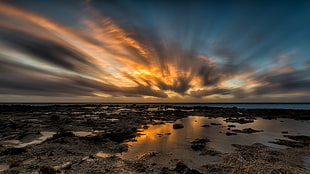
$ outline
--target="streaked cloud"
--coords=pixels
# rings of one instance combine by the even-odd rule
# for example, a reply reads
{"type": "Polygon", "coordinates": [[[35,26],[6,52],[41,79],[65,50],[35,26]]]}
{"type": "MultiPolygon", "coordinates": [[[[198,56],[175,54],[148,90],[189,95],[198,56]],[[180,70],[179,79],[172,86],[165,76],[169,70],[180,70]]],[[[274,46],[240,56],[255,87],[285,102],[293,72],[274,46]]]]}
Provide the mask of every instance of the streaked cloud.
{"type": "MultiPolygon", "coordinates": [[[[119,101],[130,100],[143,101],[150,97],[150,101],[181,102],[192,101],[201,102],[254,101],[255,97],[260,101],[274,97],[275,100],[293,96],[294,101],[306,101],[310,95],[309,89],[310,85],[308,66],[300,66],[299,59],[306,63],[308,58],[299,58],[304,54],[303,47],[296,45],[286,45],[282,43],[275,45],[277,38],[270,37],[270,33],[261,34],[265,31],[264,21],[258,21],[257,28],[253,28],[245,33],[243,38],[236,38],[234,34],[241,36],[239,30],[243,17],[236,18],[236,25],[232,25],[227,28],[217,28],[219,21],[214,20],[213,30],[209,31],[207,23],[202,16],[214,15],[201,9],[193,10],[199,7],[199,3],[193,3],[191,7],[187,9],[182,3],[169,13],[172,8],[171,3],[159,2],[150,8],[149,16],[140,16],[142,12],[148,14],[144,9],[136,9],[135,4],[112,2],[103,2],[102,8],[95,6],[102,3],[98,1],[86,1],[80,2],[83,8],[83,12],[75,26],[59,22],[21,6],[11,4],[4,1],[0,3],[0,73],[0,96],[8,96],[2,101],[11,100],[9,95],[22,96],[29,96],[46,98],[58,96],[60,100],[67,97],[78,98],[89,97],[88,100],[101,101],[108,99],[119,101]],[[153,15],[152,10],[157,12],[159,5],[163,5],[162,14],[153,15]],[[179,13],[185,9],[189,12],[187,17],[179,13]],[[147,18],[159,18],[153,21],[146,21],[147,18]]],[[[249,19],[244,19],[246,24],[249,19]]],[[[222,23],[228,22],[223,19],[222,23]]]]}

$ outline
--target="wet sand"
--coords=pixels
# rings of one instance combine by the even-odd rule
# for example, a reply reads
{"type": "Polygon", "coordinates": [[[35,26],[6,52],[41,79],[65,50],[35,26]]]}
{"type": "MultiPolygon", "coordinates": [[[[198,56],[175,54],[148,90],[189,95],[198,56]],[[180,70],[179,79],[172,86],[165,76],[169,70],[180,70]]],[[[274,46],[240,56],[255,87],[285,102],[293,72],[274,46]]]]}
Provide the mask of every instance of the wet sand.
{"type": "Polygon", "coordinates": [[[310,110],[272,109],[251,109],[200,107],[190,107],[159,105],[81,105],[59,106],[38,106],[0,105],[0,173],[309,173],[310,140],[308,135],[302,136],[293,136],[297,134],[300,135],[304,132],[294,132],[294,127],[285,126],[285,123],[292,119],[301,120],[310,120],[310,110]],[[170,129],[165,132],[156,133],[155,139],[164,137],[173,136],[173,124],[179,123],[185,125],[180,131],[194,131],[181,121],[182,117],[185,121],[189,116],[202,116],[214,121],[204,123],[194,120],[193,124],[205,129],[217,127],[221,130],[220,137],[232,137],[241,134],[258,135],[260,131],[271,132],[267,130],[259,130],[251,124],[256,121],[273,120],[282,121],[284,126],[278,129],[282,134],[291,136],[278,136],[269,144],[256,142],[228,145],[233,148],[216,149],[215,140],[212,136],[205,136],[209,141],[194,141],[198,136],[192,137],[181,147],[189,149],[187,153],[202,154],[194,158],[183,159],[172,153],[173,147],[170,154],[159,151],[149,152],[142,149],[140,154],[129,155],[132,151],[132,141],[139,141],[139,134],[144,134],[148,130],[152,130],[152,126],[169,125],[170,129]],[[223,123],[216,122],[217,118],[222,118],[223,123]],[[166,154],[174,158],[165,158],[166,154]]]}

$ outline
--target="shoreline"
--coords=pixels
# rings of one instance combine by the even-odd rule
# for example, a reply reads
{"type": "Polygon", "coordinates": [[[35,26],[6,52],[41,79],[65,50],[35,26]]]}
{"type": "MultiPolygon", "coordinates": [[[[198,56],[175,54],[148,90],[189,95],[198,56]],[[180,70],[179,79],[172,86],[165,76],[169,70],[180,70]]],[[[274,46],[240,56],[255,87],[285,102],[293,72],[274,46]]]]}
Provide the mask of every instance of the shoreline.
{"type": "MultiPolygon", "coordinates": [[[[1,128],[0,147],[0,171],[6,167],[5,173],[39,173],[56,172],[74,173],[79,171],[83,173],[91,172],[104,173],[125,173],[129,172],[136,173],[181,173],[187,171],[200,172],[185,163],[177,160],[163,166],[149,162],[156,154],[145,154],[143,158],[135,160],[126,160],[119,158],[116,154],[128,151],[128,146],[125,142],[135,138],[139,133],[139,129],[147,125],[165,124],[167,121],[172,123],[179,119],[194,115],[213,118],[222,117],[232,122],[244,122],[260,117],[266,119],[288,118],[299,120],[310,120],[310,110],[278,109],[251,109],[204,107],[197,106],[193,107],[161,106],[156,109],[152,105],[96,105],[48,106],[0,105],[1,114],[0,119],[1,128]],[[28,143],[41,138],[44,131],[50,133],[48,137],[40,142],[19,147],[15,144],[28,143]],[[3,142],[10,140],[19,140],[10,142],[11,146],[3,142]],[[101,151],[101,156],[97,154],[101,151]],[[90,132],[94,134],[86,134],[90,132]]],[[[217,153],[217,163],[206,163],[204,168],[210,172],[230,173],[235,170],[244,173],[252,165],[260,163],[266,163],[265,168],[256,168],[255,171],[263,171],[267,168],[271,170],[287,171],[303,173],[308,170],[303,167],[302,154],[310,155],[308,138],[307,143],[300,147],[293,147],[285,149],[276,149],[259,144],[247,145],[236,145],[236,151],[229,153],[217,153]],[[247,162],[232,162],[237,155],[243,157],[242,151],[255,156],[259,156],[258,160],[250,158],[247,162]],[[296,160],[290,162],[288,156],[296,156],[296,160]],[[260,156],[256,153],[258,149],[265,155],[260,156]],[[273,169],[269,164],[277,163],[273,169]],[[278,159],[277,155],[283,157],[278,159]]],[[[283,144],[292,142],[279,142],[283,144]]],[[[209,147],[207,142],[204,147],[209,147]]],[[[206,151],[207,155],[212,152],[206,151]]]]}

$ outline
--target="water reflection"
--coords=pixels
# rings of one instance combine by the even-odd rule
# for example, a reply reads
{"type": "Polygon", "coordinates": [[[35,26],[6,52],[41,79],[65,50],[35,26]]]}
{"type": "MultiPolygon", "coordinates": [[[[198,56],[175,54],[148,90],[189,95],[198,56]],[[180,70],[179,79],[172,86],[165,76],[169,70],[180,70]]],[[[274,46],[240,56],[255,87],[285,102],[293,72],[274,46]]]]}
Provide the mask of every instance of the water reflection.
{"type": "Polygon", "coordinates": [[[207,145],[210,148],[223,152],[229,152],[235,149],[231,144],[237,144],[250,145],[258,142],[272,147],[281,148],[286,148],[286,147],[270,143],[268,143],[276,138],[280,138],[284,139],[282,131],[287,131],[291,134],[295,135],[300,134],[310,136],[309,125],[310,121],[302,121],[287,119],[268,120],[259,118],[253,122],[245,124],[233,123],[226,123],[224,118],[211,118],[196,116],[191,116],[176,121],[176,123],[180,123],[184,125],[184,128],[180,129],[173,129],[173,123],[168,123],[161,125],[152,125],[147,129],[142,130],[142,135],[136,138],[137,142],[129,142],[129,151],[122,154],[122,158],[127,159],[135,159],[144,154],[151,152],[158,152],[162,156],[157,159],[160,164],[161,160],[166,162],[173,159],[180,159],[184,161],[188,161],[187,164],[191,165],[200,164],[196,162],[200,160],[206,162],[214,159],[217,157],[204,156],[200,156],[198,152],[194,152],[190,147],[190,142],[195,140],[197,138],[207,138],[211,140],[207,145]],[[228,124],[237,126],[231,129],[239,129],[250,128],[265,131],[251,134],[238,133],[238,135],[228,136],[225,133],[230,131],[227,126],[228,124]],[[208,127],[201,127],[207,124],[212,126],[208,127]],[[221,125],[211,125],[212,123],[217,123],[221,125]],[[195,164],[190,162],[195,158],[195,164]]]}

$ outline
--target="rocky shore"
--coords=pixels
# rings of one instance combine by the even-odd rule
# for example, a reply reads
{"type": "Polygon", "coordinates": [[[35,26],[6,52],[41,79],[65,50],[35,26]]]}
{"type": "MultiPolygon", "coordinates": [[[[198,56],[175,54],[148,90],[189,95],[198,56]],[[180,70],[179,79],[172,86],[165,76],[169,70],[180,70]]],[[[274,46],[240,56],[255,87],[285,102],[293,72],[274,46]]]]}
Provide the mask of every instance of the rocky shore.
{"type": "MultiPolygon", "coordinates": [[[[168,122],[172,123],[178,119],[193,115],[198,115],[208,117],[226,117],[226,122],[244,124],[250,123],[258,117],[267,119],[290,118],[301,120],[310,120],[310,110],[272,109],[243,109],[235,108],[189,107],[158,105],[127,105],[64,105],[44,106],[14,105],[0,105],[0,173],[40,173],[44,174],[61,173],[188,173],[203,173],[198,170],[187,166],[184,162],[176,160],[166,166],[162,166],[155,163],[148,163],[147,158],[158,155],[155,153],[147,154],[142,158],[135,160],[126,160],[117,155],[128,150],[127,142],[140,134],[141,127],[147,129],[148,125],[164,124],[168,122]]],[[[188,146],[195,151],[201,151],[202,155],[212,155],[218,158],[216,163],[205,163],[203,166],[208,173],[268,173],[272,174],[291,173],[309,173],[309,169],[304,166],[304,156],[310,156],[309,137],[303,136],[284,135],[283,139],[278,139],[273,142],[289,147],[285,149],[276,149],[260,144],[255,144],[248,146],[235,144],[236,150],[230,153],[222,153],[208,149],[208,139],[198,139],[188,146]]],[[[229,132],[222,136],[229,136],[238,133],[254,133],[264,130],[255,130],[250,128],[239,130],[231,127],[233,132],[229,132]]],[[[174,129],[187,129],[179,125],[174,125],[174,129]]],[[[202,125],[206,128],[210,125],[202,125]]]]}

